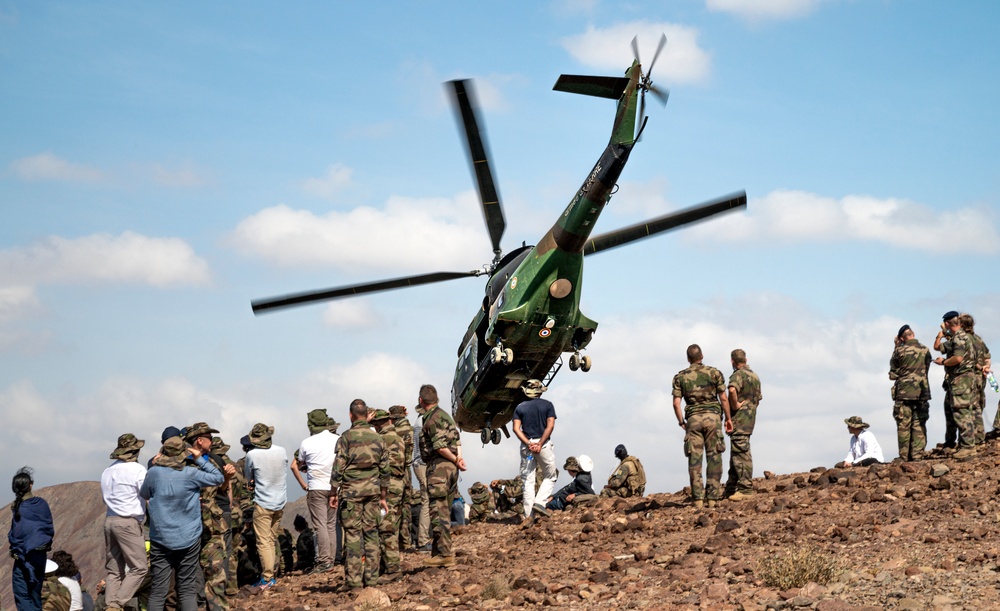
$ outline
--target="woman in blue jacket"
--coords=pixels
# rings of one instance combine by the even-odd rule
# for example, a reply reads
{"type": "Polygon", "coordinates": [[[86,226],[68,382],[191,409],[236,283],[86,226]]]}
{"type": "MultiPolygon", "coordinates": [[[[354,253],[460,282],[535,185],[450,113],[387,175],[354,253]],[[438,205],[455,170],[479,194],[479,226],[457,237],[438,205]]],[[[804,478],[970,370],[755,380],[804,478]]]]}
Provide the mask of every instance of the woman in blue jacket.
{"type": "Polygon", "coordinates": [[[13,477],[12,484],[15,500],[11,507],[13,516],[9,536],[10,552],[14,560],[12,575],[13,594],[18,611],[42,611],[41,593],[45,574],[46,553],[51,549],[54,529],[50,508],[44,499],[32,495],[33,480],[30,467],[23,467],[13,477]]]}

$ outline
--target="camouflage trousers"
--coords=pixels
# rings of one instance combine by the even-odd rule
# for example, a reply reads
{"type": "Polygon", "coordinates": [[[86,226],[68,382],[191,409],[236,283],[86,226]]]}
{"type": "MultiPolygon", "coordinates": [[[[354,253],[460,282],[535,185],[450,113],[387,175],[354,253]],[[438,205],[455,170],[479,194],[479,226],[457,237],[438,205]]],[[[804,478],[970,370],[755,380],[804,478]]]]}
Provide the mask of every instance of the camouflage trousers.
{"type": "Polygon", "coordinates": [[[684,451],[687,458],[692,499],[704,499],[717,500],[721,498],[722,460],[720,446],[724,447],[724,440],[719,438],[720,423],[720,414],[712,412],[704,412],[691,415],[686,421],[686,432],[684,442],[684,451]],[[704,455],[706,466],[706,482],[703,487],[702,472],[702,460],[704,455]]]}
{"type": "Polygon", "coordinates": [[[943,386],[945,393],[943,406],[946,428],[944,445],[953,448],[957,445],[958,428],[956,424],[953,406],[952,393],[950,385],[947,380],[943,386]]]}
{"type": "Polygon", "coordinates": [[[226,593],[229,596],[234,596],[239,593],[238,578],[238,550],[243,546],[241,531],[240,527],[234,526],[230,531],[227,552],[226,593]]]}
{"type": "Polygon", "coordinates": [[[606,486],[603,487],[599,494],[600,497],[609,498],[619,497],[626,498],[633,496],[631,492],[624,484],[623,486],[613,489],[606,486]]]}
{"type": "Polygon", "coordinates": [[[974,448],[976,441],[976,428],[975,424],[976,414],[976,404],[978,400],[978,390],[976,386],[974,374],[970,372],[956,377],[950,381],[951,394],[951,403],[958,434],[958,447],[963,448],[974,448]]]}
{"type": "Polygon", "coordinates": [[[920,400],[908,400],[904,401],[895,401],[893,415],[897,425],[897,436],[899,456],[906,461],[918,460],[923,457],[927,441],[926,436],[926,425],[929,415],[929,402],[920,400]]]}
{"type": "Polygon", "coordinates": [[[473,503],[470,508],[469,519],[470,523],[481,522],[485,522],[491,514],[489,504],[488,502],[483,502],[479,503],[473,503]]]}
{"type": "Polygon", "coordinates": [[[985,408],[985,378],[977,373],[976,378],[974,402],[974,432],[975,444],[978,445],[985,442],[985,430],[983,417],[985,408]]]}
{"type": "Polygon", "coordinates": [[[390,479],[386,499],[388,510],[386,515],[382,517],[379,525],[380,545],[380,573],[385,574],[394,573],[400,570],[400,550],[399,546],[401,523],[401,508],[404,484],[401,479],[394,477],[390,479]]]}
{"type": "Polygon", "coordinates": [[[432,556],[453,556],[450,525],[450,512],[457,488],[458,469],[454,463],[443,459],[436,459],[426,464],[426,477],[428,492],[432,542],[432,556]]]}
{"type": "Polygon", "coordinates": [[[743,434],[734,432],[730,437],[731,452],[726,487],[727,493],[752,491],[753,465],[749,434],[743,434]]]}
{"type": "Polygon", "coordinates": [[[203,540],[199,558],[204,580],[204,594],[207,607],[209,611],[229,610],[229,605],[226,593],[226,571],[227,563],[225,541],[223,533],[208,535],[207,530],[203,540]]]}
{"type": "Polygon", "coordinates": [[[379,496],[351,499],[343,501],[340,515],[344,533],[345,580],[348,587],[376,586],[379,578],[380,550],[379,532],[380,512],[379,496]]]}
{"type": "Polygon", "coordinates": [[[404,474],[403,481],[404,485],[400,508],[400,524],[398,540],[399,550],[405,550],[412,546],[409,526],[412,521],[411,502],[414,492],[413,492],[411,468],[407,467],[404,474]]]}

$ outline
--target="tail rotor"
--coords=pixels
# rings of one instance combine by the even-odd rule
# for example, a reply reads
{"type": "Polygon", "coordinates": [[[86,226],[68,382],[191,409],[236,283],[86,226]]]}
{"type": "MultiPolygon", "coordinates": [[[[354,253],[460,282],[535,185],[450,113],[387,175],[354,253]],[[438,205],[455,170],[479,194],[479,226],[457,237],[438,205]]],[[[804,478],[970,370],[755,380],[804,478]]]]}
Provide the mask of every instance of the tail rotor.
{"type": "MultiPolygon", "coordinates": [[[[639,116],[645,118],[645,96],[646,92],[650,93],[665,107],[669,96],[669,90],[660,88],[653,84],[651,77],[652,70],[660,54],[665,47],[667,42],[666,34],[661,34],[661,38],[659,42],[656,50],[647,70],[641,74],[639,85],[641,91],[639,116]]],[[[641,62],[638,47],[637,37],[634,37],[631,43],[633,54],[635,59],[640,65],[641,71],[641,62]]]]}

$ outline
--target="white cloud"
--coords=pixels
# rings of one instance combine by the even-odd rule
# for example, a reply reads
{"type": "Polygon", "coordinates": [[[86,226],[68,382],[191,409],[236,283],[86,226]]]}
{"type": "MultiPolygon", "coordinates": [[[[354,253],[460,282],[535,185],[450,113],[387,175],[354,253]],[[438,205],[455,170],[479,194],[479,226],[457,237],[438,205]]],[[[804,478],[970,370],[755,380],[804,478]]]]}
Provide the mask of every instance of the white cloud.
{"type": "Polygon", "coordinates": [[[991,254],[1000,251],[1000,238],[993,215],[986,209],[960,208],[939,212],[919,203],[903,199],[852,195],[837,199],[800,191],[777,190],[761,198],[750,200],[746,212],[724,216],[714,220],[710,226],[696,226],[685,232],[684,238],[690,240],[704,239],[708,235],[720,241],[767,243],[783,242],[856,240],[878,242],[901,248],[937,253],[972,253],[991,254]],[[955,235],[963,235],[961,240],[947,239],[955,235]]]}
{"type": "Polygon", "coordinates": [[[654,66],[654,80],[677,82],[696,82],[704,80],[709,74],[711,67],[711,54],[698,46],[698,29],[669,23],[630,22],[599,29],[591,26],[582,34],[563,38],[561,44],[577,60],[590,68],[624,70],[633,59],[630,43],[633,38],[638,36],[640,56],[646,71],[663,33],[669,41],[654,66]]]}
{"type": "Polygon", "coordinates": [[[97,234],[71,239],[58,236],[50,236],[29,246],[0,250],[0,284],[18,286],[32,284],[108,282],[145,284],[158,287],[208,284],[210,277],[208,266],[185,241],[178,238],[155,238],[127,231],[119,235],[97,234]]]}
{"type": "Polygon", "coordinates": [[[347,270],[388,270],[400,272],[472,269],[489,258],[489,245],[481,218],[476,218],[479,206],[473,192],[468,191],[452,199],[419,199],[393,196],[383,208],[359,207],[347,212],[335,211],[322,215],[281,205],[265,209],[241,221],[228,240],[237,250],[283,265],[327,265],[347,270]]]}
{"type": "Polygon", "coordinates": [[[39,301],[33,287],[22,285],[13,285],[11,286],[0,286],[0,322],[22,317],[29,311],[39,307],[39,301]]]}
{"type": "Polygon", "coordinates": [[[54,181],[84,183],[96,183],[105,180],[104,174],[98,169],[82,164],[73,163],[58,157],[50,152],[40,154],[15,160],[9,166],[11,172],[20,179],[33,182],[40,181],[54,181]]]}
{"type": "Polygon", "coordinates": [[[739,17],[751,21],[774,20],[789,19],[803,16],[812,12],[819,6],[821,0],[706,0],[706,6],[709,10],[734,14],[739,17]]]}
{"type": "Polygon", "coordinates": [[[327,199],[332,199],[339,193],[351,185],[351,181],[353,170],[349,167],[339,163],[330,165],[325,174],[321,177],[315,178],[309,178],[303,181],[301,186],[304,191],[309,194],[327,199]]]}
{"type": "Polygon", "coordinates": [[[323,311],[322,319],[325,325],[330,328],[349,329],[370,328],[376,326],[379,322],[379,317],[368,300],[355,298],[350,300],[330,302],[323,311]]]}
{"type": "Polygon", "coordinates": [[[205,171],[198,168],[191,162],[184,162],[174,167],[168,167],[162,164],[153,164],[152,169],[152,178],[155,184],[168,187],[188,188],[201,186],[206,184],[210,181],[205,171]]]}

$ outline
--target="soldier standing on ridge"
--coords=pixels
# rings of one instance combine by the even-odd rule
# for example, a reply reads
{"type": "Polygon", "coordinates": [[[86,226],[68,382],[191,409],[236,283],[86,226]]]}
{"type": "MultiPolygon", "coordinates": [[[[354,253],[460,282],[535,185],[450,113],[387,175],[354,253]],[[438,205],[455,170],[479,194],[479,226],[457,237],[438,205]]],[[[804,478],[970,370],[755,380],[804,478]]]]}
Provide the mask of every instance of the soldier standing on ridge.
{"type": "Polygon", "coordinates": [[[406,407],[402,405],[393,405],[389,410],[396,433],[404,443],[404,466],[403,483],[404,487],[400,511],[399,550],[405,550],[411,548],[410,526],[412,522],[411,503],[414,492],[412,484],[412,467],[414,456],[414,439],[413,428],[407,417],[406,407]]]}
{"type": "Polygon", "coordinates": [[[421,456],[426,466],[426,480],[429,498],[432,539],[432,557],[425,561],[426,566],[452,566],[456,562],[451,541],[450,510],[457,487],[458,471],[465,471],[467,467],[460,453],[461,442],[459,433],[451,416],[440,407],[437,392],[433,385],[425,384],[420,388],[418,410],[422,415],[422,425],[419,443],[421,456]]]}
{"type": "Polygon", "coordinates": [[[703,354],[698,344],[691,344],[686,351],[689,366],[674,376],[672,385],[673,407],[680,427],[685,428],[684,452],[688,459],[689,477],[693,504],[695,508],[703,507],[706,494],[708,507],[714,507],[721,496],[722,452],[724,448],[724,438],[720,438],[720,413],[724,418],[726,433],[732,433],[733,429],[724,376],[719,370],[702,364],[703,354]],[[703,454],[705,455],[707,482],[703,488],[701,468],[703,454]],[[682,397],[686,404],[682,413],[681,404],[682,397]]]}
{"type": "MultiPolygon", "coordinates": [[[[944,443],[939,446],[944,453],[952,453],[957,445],[958,429],[955,420],[952,402],[951,382],[953,366],[945,366],[945,373],[942,387],[945,392],[943,407],[946,427],[944,443]]],[[[946,322],[941,322],[941,329],[938,333],[933,344],[933,349],[944,354],[949,351],[951,342],[951,332],[948,328],[946,322]]],[[[957,311],[949,311],[943,315],[943,320],[947,321],[960,315],[957,311]]],[[[933,361],[937,364],[937,358],[933,361]]]]}
{"type": "Polygon", "coordinates": [[[892,392],[894,403],[893,416],[897,425],[897,438],[900,457],[905,461],[919,460],[923,457],[926,444],[926,422],[929,416],[929,401],[931,397],[929,389],[928,374],[931,358],[929,350],[918,341],[909,325],[903,325],[899,330],[896,339],[896,347],[890,360],[889,379],[895,381],[892,392]]]}
{"type": "Polygon", "coordinates": [[[728,399],[733,422],[733,429],[730,437],[731,445],[730,464],[725,492],[727,497],[734,501],[744,500],[754,493],[752,484],[753,468],[750,439],[754,429],[757,408],[762,398],[760,378],[748,367],[745,350],[736,349],[731,352],[731,362],[733,370],[728,382],[728,399]]]}
{"type": "Polygon", "coordinates": [[[958,448],[953,457],[959,459],[969,458],[975,455],[975,440],[974,407],[976,396],[975,364],[976,360],[975,347],[970,337],[962,329],[958,313],[950,310],[945,316],[945,333],[951,337],[947,342],[941,342],[946,352],[946,357],[938,357],[934,362],[945,367],[948,377],[948,385],[955,425],[958,430],[958,448]]]}
{"type": "Polygon", "coordinates": [[[212,434],[220,432],[210,427],[203,421],[187,427],[185,441],[198,449],[203,455],[208,457],[223,474],[224,480],[221,485],[202,488],[200,497],[202,528],[200,559],[202,577],[198,581],[200,586],[199,599],[203,595],[209,611],[226,610],[229,606],[226,596],[226,557],[225,534],[229,527],[224,518],[224,509],[229,507],[229,497],[230,481],[235,473],[235,467],[227,465],[220,457],[211,453],[212,434]]]}
{"type": "Polygon", "coordinates": [[[238,469],[235,462],[228,457],[227,453],[230,448],[220,437],[212,437],[211,454],[218,456],[226,467],[232,467],[233,472],[225,488],[228,503],[223,503],[220,495],[220,505],[223,509],[223,520],[226,526],[224,537],[226,556],[225,572],[226,578],[225,592],[227,596],[235,596],[238,592],[237,582],[236,555],[234,543],[233,523],[234,504],[236,504],[235,513],[240,514],[234,483],[242,476],[242,470],[238,469]]]}
{"type": "Polygon", "coordinates": [[[339,438],[331,479],[330,507],[336,508],[342,498],[341,521],[344,531],[345,571],[345,587],[352,589],[377,585],[380,561],[379,530],[380,509],[387,512],[386,499],[389,481],[389,456],[384,450],[383,440],[371,427],[368,421],[369,409],[363,400],[357,399],[350,404],[349,413],[351,427],[339,438]]]}
{"type": "Polygon", "coordinates": [[[989,373],[991,365],[991,356],[988,348],[982,338],[974,332],[975,320],[970,314],[964,313],[959,316],[963,330],[970,336],[976,354],[975,365],[975,377],[976,385],[974,410],[975,444],[980,445],[985,442],[985,433],[983,417],[985,406],[985,390],[986,380],[985,376],[989,373]]]}
{"type": "Polygon", "coordinates": [[[379,528],[381,560],[380,564],[381,582],[390,582],[400,577],[400,562],[399,535],[404,486],[403,482],[405,445],[397,434],[389,413],[384,410],[375,410],[370,422],[382,438],[385,453],[388,459],[389,479],[386,497],[387,513],[382,516],[379,528]]]}

